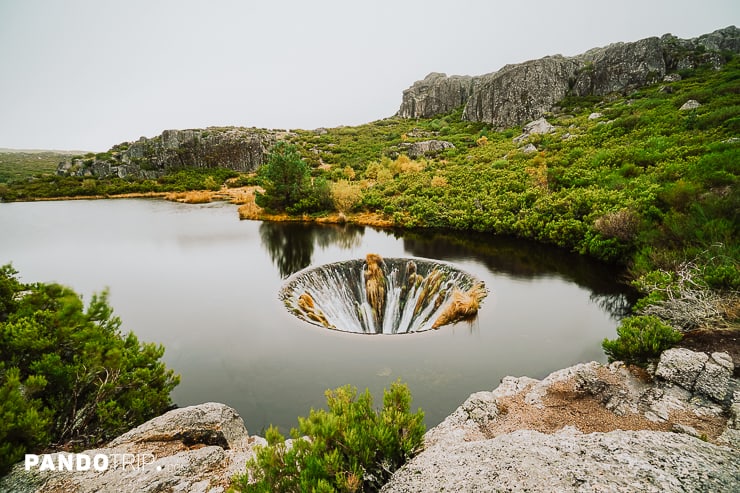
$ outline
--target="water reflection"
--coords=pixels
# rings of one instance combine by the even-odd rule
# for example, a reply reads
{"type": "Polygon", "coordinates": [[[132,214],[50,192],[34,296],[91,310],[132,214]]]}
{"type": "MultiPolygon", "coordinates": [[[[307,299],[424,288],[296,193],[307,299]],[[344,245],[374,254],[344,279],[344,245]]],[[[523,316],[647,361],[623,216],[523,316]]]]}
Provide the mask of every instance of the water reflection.
{"type": "Polygon", "coordinates": [[[351,225],[329,225],[318,227],[314,225],[299,223],[277,223],[263,222],[259,228],[259,232],[262,244],[269,254],[273,262],[276,266],[283,279],[311,264],[315,245],[324,248],[331,246],[336,246],[342,249],[350,249],[361,244],[364,228],[351,225]]]}
{"type": "Polygon", "coordinates": [[[636,293],[630,292],[628,287],[618,282],[625,277],[620,269],[584,256],[578,255],[559,248],[519,239],[507,237],[498,237],[477,233],[437,231],[424,231],[422,232],[404,232],[402,237],[406,248],[416,256],[452,261],[473,258],[483,263],[491,272],[505,274],[522,279],[530,279],[557,276],[588,288],[591,292],[590,299],[615,319],[620,319],[629,314],[630,308],[636,299],[636,293]]]}
{"type": "Polygon", "coordinates": [[[631,308],[634,303],[634,297],[629,297],[622,293],[613,293],[609,294],[599,293],[592,293],[589,297],[589,299],[605,312],[610,314],[613,319],[619,320],[631,314],[631,308]]]}

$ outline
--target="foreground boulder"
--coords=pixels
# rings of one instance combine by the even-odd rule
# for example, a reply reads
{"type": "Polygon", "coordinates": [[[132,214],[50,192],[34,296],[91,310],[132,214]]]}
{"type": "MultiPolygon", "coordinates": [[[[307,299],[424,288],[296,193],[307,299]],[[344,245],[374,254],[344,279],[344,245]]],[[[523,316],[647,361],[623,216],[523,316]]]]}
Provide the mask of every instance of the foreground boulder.
{"type": "MultiPolygon", "coordinates": [[[[234,474],[243,472],[247,459],[253,455],[252,446],[266,443],[260,437],[250,437],[240,416],[230,407],[215,402],[177,409],[149,421],[119,437],[103,448],[85,451],[80,454],[88,457],[107,456],[107,469],[99,472],[94,466],[86,470],[42,470],[34,466],[27,472],[24,463],[17,464],[10,474],[0,480],[0,491],[19,493],[44,493],[48,492],[85,493],[134,491],[139,492],[224,492],[234,474]]],[[[58,464],[59,453],[50,455],[54,464],[58,464]]]]}
{"type": "Polygon", "coordinates": [[[410,493],[452,491],[512,491],[549,492],[582,491],[659,492],[680,491],[731,492],[740,486],[740,454],[727,448],[715,446],[681,434],[644,431],[583,434],[570,426],[552,435],[530,430],[521,430],[485,441],[445,443],[432,447],[399,471],[381,491],[385,493],[410,493]]]}
{"type": "Polygon", "coordinates": [[[400,469],[383,489],[383,493],[457,491],[740,491],[740,393],[737,380],[732,378],[732,363],[727,353],[704,354],[675,348],[664,353],[654,375],[616,363],[607,366],[592,362],[557,371],[542,380],[506,377],[495,391],[473,393],[467,401],[425,436],[425,450],[400,469]]]}

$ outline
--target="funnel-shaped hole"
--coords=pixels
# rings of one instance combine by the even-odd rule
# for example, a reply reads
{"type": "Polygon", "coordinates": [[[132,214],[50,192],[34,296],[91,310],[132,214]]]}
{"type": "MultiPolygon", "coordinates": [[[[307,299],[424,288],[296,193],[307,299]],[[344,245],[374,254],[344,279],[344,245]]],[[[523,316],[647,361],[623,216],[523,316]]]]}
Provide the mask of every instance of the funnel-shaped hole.
{"type": "Polygon", "coordinates": [[[383,258],[375,254],[368,254],[365,260],[352,260],[328,264],[304,270],[289,278],[280,294],[285,305],[297,317],[316,325],[348,332],[372,334],[395,334],[424,331],[474,317],[488,292],[481,281],[447,263],[421,258],[383,258]]]}

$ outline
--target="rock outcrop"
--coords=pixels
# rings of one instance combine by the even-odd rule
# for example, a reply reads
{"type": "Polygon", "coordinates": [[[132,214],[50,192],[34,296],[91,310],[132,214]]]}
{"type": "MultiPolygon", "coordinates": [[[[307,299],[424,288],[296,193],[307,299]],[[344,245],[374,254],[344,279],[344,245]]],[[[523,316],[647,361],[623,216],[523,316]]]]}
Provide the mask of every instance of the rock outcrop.
{"type": "Polygon", "coordinates": [[[472,77],[462,76],[448,76],[442,73],[431,73],[422,80],[417,82],[410,88],[404,91],[402,104],[397,115],[406,118],[427,118],[438,114],[450,112],[464,104],[472,93],[474,81],[472,77]]]}
{"type": "Polygon", "coordinates": [[[569,76],[570,94],[578,96],[587,96],[591,95],[600,96],[630,90],[661,81],[665,75],[667,69],[663,51],[663,45],[660,39],[653,37],[630,43],[616,43],[603,48],[592,49],[574,59],[577,63],[577,69],[569,76]]]}
{"type": "Polygon", "coordinates": [[[438,140],[427,140],[423,141],[410,143],[402,143],[400,147],[410,158],[415,159],[426,156],[433,156],[446,149],[456,148],[451,142],[438,140]]]}
{"type": "MultiPolygon", "coordinates": [[[[593,361],[557,371],[543,379],[505,377],[495,390],[474,393],[440,424],[426,433],[424,450],[394,474],[382,493],[458,491],[586,491],[707,492],[740,491],[740,382],[733,377],[733,362],[726,353],[700,353],[681,348],[666,351],[651,373],[617,364],[603,365],[593,361]]],[[[0,490],[18,493],[66,492],[73,493],[134,491],[139,492],[182,491],[220,493],[226,490],[233,474],[242,473],[255,445],[266,444],[263,438],[250,436],[237,412],[222,404],[211,403],[173,410],[126,433],[103,448],[81,453],[89,456],[104,455],[111,459],[106,471],[50,471],[16,465],[8,476],[0,479],[0,490]]]]}
{"type": "Polygon", "coordinates": [[[577,61],[560,56],[552,56],[515,65],[508,65],[495,73],[480,77],[476,81],[475,89],[466,103],[462,116],[463,120],[488,122],[497,127],[509,127],[528,121],[537,119],[542,116],[568,93],[570,76],[575,73],[579,66],[577,61]]]}
{"type": "Polygon", "coordinates": [[[212,168],[221,167],[243,172],[256,170],[265,160],[271,146],[279,139],[284,138],[284,132],[232,127],[211,127],[204,129],[180,130],[167,130],[157,137],[151,138],[142,137],[137,141],[114,146],[109,152],[74,158],[59,164],[56,174],[74,176],[156,178],[168,172],[183,168],[212,168]]]}
{"type": "Polygon", "coordinates": [[[550,435],[530,430],[522,430],[481,442],[458,442],[441,444],[423,452],[423,460],[415,460],[397,472],[381,492],[386,493],[412,493],[452,491],[592,492],[596,491],[625,492],[737,492],[740,456],[736,451],[702,442],[685,435],[655,432],[619,432],[584,434],[570,427],[550,435]]]}
{"type": "Polygon", "coordinates": [[[556,128],[548,122],[545,118],[540,118],[524,125],[521,134],[513,139],[514,143],[519,143],[534,135],[542,135],[554,132],[556,128]]]}
{"type": "Polygon", "coordinates": [[[495,391],[476,393],[439,425],[426,433],[424,451],[400,469],[383,489],[383,493],[453,491],[737,491],[740,487],[740,392],[737,380],[732,379],[732,365],[726,353],[703,354],[681,348],[664,352],[654,376],[626,368],[619,363],[606,366],[596,363],[582,364],[553,373],[541,381],[525,377],[520,378],[506,377],[495,391]]]}
{"type": "MultiPolygon", "coordinates": [[[[216,493],[226,491],[232,475],[244,472],[247,459],[253,455],[252,446],[266,443],[261,437],[250,437],[241,418],[234,410],[223,404],[207,403],[202,405],[176,409],[149,421],[121,436],[103,448],[85,451],[80,454],[89,457],[101,455],[108,457],[108,469],[100,472],[91,467],[88,471],[72,470],[55,471],[32,468],[27,472],[23,463],[17,464],[9,474],[0,480],[0,491],[19,493],[41,493],[156,492],[171,491],[216,493]]],[[[51,454],[56,464],[59,454],[51,454]]]]}
{"type": "Polygon", "coordinates": [[[398,115],[407,118],[433,117],[464,105],[463,116],[465,120],[486,122],[498,128],[514,126],[542,117],[567,95],[586,96],[603,96],[612,93],[621,93],[661,81],[667,73],[688,69],[707,64],[718,69],[726,62],[723,52],[740,53],[740,31],[734,25],[687,41],[668,34],[660,38],[654,37],[628,43],[618,43],[595,49],[574,57],[550,56],[513,65],[508,65],[493,73],[475,77],[447,76],[434,72],[404,91],[398,115]]]}

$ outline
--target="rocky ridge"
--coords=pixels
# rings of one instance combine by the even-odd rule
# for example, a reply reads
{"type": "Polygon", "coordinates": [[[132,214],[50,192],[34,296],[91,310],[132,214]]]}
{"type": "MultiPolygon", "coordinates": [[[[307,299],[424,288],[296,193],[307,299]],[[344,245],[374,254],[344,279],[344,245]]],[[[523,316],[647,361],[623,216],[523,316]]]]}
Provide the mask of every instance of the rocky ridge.
{"type": "Polygon", "coordinates": [[[453,111],[466,102],[472,94],[475,81],[474,77],[464,76],[447,76],[445,73],[432,73],[428,75],[422,80],[417,82],[410,88],[404,91],[402,103],[397,115],[406,118],[428,118],[436,115],[453,111]]]}
{"type": "Polygon", "coordinates": [[[464,105],[463,120],[486,122],[497,128],[511,127],[542,117],[566,96],[605,96],[612,93],[624,93],[661,80],[669,73],[675,77],[677,72],[708,64],[719,70],[725,63],[723,52],[740,53],[740,31],[735,25],[692,39],[681,39],[669,34],[628,43],[617,43],[594,49],[573,57],[557,55],[505,66],[496,72],[474,77],[450,76],[440,73],[433,73],[404,91],[401,105],[397,115],[406,118],[428,118],[451,111],[464,105]]]}
{"type": "MultiPolygon", "coordinates": [[[[402,101],[397,115],[404,118],[430,118],[451,112],[463,106],[462,119],[483,122],[501,129],[540,119],[553,109],[566,96],[607,96],[613,93],[623,93],[664,79],[679,80],[681,71],[707,64],[719,70],[726,62],[724,52],[740,53],[740,31],[735,25],[692,39],[681,39],[669,34],[628,43],[616,43],[572,57],[556,55],[505,66],[495,72],[479,76],[448,76],[442,73],[432,73],[403,92],[402,101]]],[[[235,127],[211,127],[204,129],[166,130],[159,136],[116,145],[108,152],[75,157],[63,161],[57,168],[57,175],[80,177],[154,179],[182,168],[226,168],[241,172],[254,171],[261,166],[274,143],[292,135],[285,131],[235,127]]],[[[413,158],[435,154],[451,143],[432,141],[433,145],[426,148],[400,146],[413,158]]]]}
{"type": "MultiPolygon", "coordinates": [[[[740,381],[733,377],[733,361],[725,352],[705,353],[679,348],[664,352],[658,364],[648,372],[615,364],[583,363],[553,373],[540,381],[526,377],[506,377],[495,390],[474,393],[454,412],[425,435],[425,449],[400,469],[382,489],[383,493],[458,491],[705,491],[710,492],[737,491],[740,486],[740,381]]],[[[243,472],[246,460],[253,455],[255,446],[267,443],[263,438],[249,435],[239,414],[223,404],[210,403],[174,410],[150,421],[121,436],[103,448],[84,452],[88,454],[149,454],[152,460],[140,467],[116,467],[104,472],[26,471],[23,463],[16,465],[7,477],[0,479],[0,490],[22,493],[61,492],[224,492],[234,474],[243,472]]]]}
{"type": "Polygon", "coordinates": [[[65,176],[116,177],[123,178],[127,177],[153,179],[178,169],[187,168],[212,168],[221,167],[243,172],[253,171],[263,164],[271,146],[278,140],[285,138],[289,134],[283,131],[241,128],[237,127],[211,127],[204,129],[174,130],[166,130],[160,135],[153,138],[142,137],[134,142],[127,142],[114,146],[109,152],[72,158],[59,164],[56,174],[65,176]]]}

